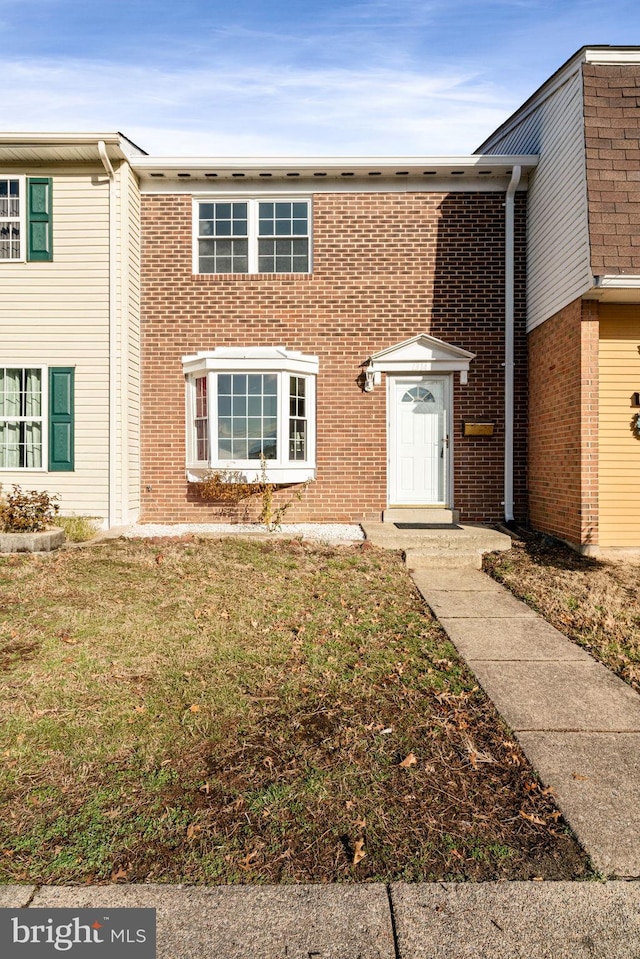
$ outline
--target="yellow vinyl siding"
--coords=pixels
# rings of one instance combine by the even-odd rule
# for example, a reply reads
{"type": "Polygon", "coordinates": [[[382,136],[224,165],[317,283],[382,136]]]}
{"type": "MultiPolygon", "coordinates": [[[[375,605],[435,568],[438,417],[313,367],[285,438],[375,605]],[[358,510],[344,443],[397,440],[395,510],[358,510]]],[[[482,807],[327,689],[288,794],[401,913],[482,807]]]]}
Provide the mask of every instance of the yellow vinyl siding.
{"type": "MultiPolygon", "coordinates": [[[[108,183],[101,166],[53,174],[53,262],[0,263],[0,364],[5,365],[43,364],[75,367],[75,472],[50,474],[38,471],[0,471],[0,483],[6,486],[15,482],[28,489],[44,489],[60,495],[63,511],[95,515],[106,519],[108,507],[108,468],[109,254],[108,183]]],[[[26,175],[43,175],[43,170],[39,168],[19,170],[26,175]]]]}
{"type": "Polygon", "coordinates": [[[602,547],[640,547],[640,439],[633,430],[636,411],[631,404],[632,393],[640,391],[640,306],[626,306],[600,305],[599,381],[599,542],[602,547]]]}

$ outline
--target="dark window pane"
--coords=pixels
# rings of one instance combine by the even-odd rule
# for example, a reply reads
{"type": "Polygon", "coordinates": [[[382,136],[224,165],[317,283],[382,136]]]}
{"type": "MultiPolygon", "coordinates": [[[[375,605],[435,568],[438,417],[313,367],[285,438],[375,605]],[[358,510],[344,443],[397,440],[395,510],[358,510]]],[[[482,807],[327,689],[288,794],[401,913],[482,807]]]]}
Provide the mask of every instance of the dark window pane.
{"type": "Polygon", "coordinates": [[[215,273],[215,266],[213,258],[200,257],[199,264],[199,273],[215,273]]]}
{"type": "Polygon", "coordinates": [[[281,236],[289,236],[291,233],[291,222],[288,220],[276,220],[276,235],[281,236]]]}
{"type": "Polygon", "coordinates": [[[242,374],[233,374],[233,393],[235,396],[242,395],[246,395],[247,391],[247,376],[242,374]]]}
{"type": "MultiPolygon", "coordinates": [[[[257,396],[249,395],[248,400],[248,404],[247,411],[249,416],[260,416],[262,412],[262,395],[257,396]]],[[[251,388],[250,391],[251,394],[251,388]]]]}
{"type": "Polygon", "coordinates": [[[209,236],[213,234],[213,225],[212,221],[208,220],[200,220],[199,227],[199,232],[201,236],[209,236]]]}
{"type": "Polygon", "coordinates": [[[263,402],[264,416],[275,416],[277,412],[277,396],[265,396],[263,402]]]}
{"type": "Polygon", "coordinates": [[[232,443],[232,453],[234,459],[248,459],[247,450],[247,443],[246,439],[238,440],[234,439],[232,443]]]}
{"type": "Polygon", "coordinates": [[[260,439],[255,440],[251,438],[248,442],[248,459],[260,459],[262,451],[262,440],[260,439]]]}
{"type": "Polygon", "coordinates": [[[213,219],[214,213],[214,204],[210,203],[201,203],[199,206],[199,215],[202,220],[209,220],[213,219]]]}
{"type": "Polygon", "coordinates": [[[232,411],[234,416],[245,416],[247,411],[246,397],[234,395],[233,400],[233,409],[232,411]]]}
{"type": "Polygon", "coordinates": [[[216,219],[231,219],[231,203],[215,203],[216,219]]]}
{"type": "Polygon", "coordinates": [[[249,417],[247,421],[248,424],[247,429],[247,436],[250,438],[261,438],[262,434],[262,419],[259,417],[249,417]]]}
{"type": "Polygon", "coordinates": [[[234,439],[242,438],[246,438],[247,421],[245,417],[240,417],[234,416],[232,419],[232,435],[234,439]]]}
{"type": "Polygon", "coordinates": [[[231,415],[231,397],[227,396],[219,396],[218,401],[218,412],[219,416],[227,417],[231,415]]]}
{"type": "Polygon", "coordinates": [[[231,459],[231,440],[226,440],[220,439],[218,443],[218,458],[222,460],[223,459],[231,459]]]}
{"type": "Polygon", "coordinates": [[[218,434],[219,438],[231,437],[232,433],[232,422],[230,417],[218,417],[218,434]]]}
{"type": "Polygon", "coordinates": [[[267,395],[274,396],[277,394],[277,374],[264,374],[264,390],[265,398],[267,395]]]}
{"type": "Polygon", "coordinates": [[[277,445],[275,441],[266,441],[263,446],[263,454],[265,459],[270,460],[275,460],[277,455],[277,445]]]}
{"type": "Polygon", "coordinates": [[[273,218],[274,214],[274,204],[270,202],[259,202],[259,218],[273,218]]]}
{"type": "Polygon", "coordinates": [[[289,202],[280,202],[275,204],[275,213],[276,217],[283,218],[290,218],[291,216],[292,204],[289,202]]]}
{"type": "Polygon", "coordinates": [[[266,438],[275,438],[277,435],[277,419],[264,419],[263,428],[263,433],[266,438]]]}
{"type": "Polygon", "coordinates": [[[231,392],[231,374],[219,374],[218,379],[218,395],[225,394],[229,395],[231,392]]]}
{"type": "Polygon", "coordinates": [[[199,251],[201,256],[214,256],[215,244],[213,240],[199,240],[199,251]]]}
{"type": "Polygon", "coordinates": [[[263,383],[263,379],[262,374],[249,374],[247,378],[248,380],[248,394],[254,396],[262,395],[263,383]]]}
{"type": "Polygon", "coordinates": [[[216,229],[215,231],[217,236],[231,236],[231,221],[225,220],[223,221],[216,221],[216,229]]]}

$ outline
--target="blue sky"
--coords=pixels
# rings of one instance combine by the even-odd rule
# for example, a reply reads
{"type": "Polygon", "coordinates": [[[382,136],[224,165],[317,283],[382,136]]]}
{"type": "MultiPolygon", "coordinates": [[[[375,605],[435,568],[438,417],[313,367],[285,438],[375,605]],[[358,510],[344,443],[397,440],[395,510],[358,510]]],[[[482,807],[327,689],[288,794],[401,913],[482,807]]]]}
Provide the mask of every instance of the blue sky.
{"type": "Polygon", "coordinates": [[[48,0],[0,0],[0,62],[3,107],[0,122],[2,130],[122,131],[149,152],[165,155],[424,155],[469,153],[582,44],[640,44],[640,4],[633,0],[496,0],[487,3],[464,0],[327,0],[314,4],[304,0],[48,0]]]}

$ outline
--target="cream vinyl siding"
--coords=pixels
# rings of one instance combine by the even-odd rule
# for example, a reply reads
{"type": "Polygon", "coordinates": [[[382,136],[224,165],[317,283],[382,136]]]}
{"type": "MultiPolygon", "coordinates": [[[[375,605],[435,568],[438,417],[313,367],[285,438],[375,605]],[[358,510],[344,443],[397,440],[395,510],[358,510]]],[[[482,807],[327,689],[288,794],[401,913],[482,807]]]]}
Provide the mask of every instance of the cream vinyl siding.
{"type": "Polygon", "coordinates": [[[640,547],[640,438],[632,430],[637,411],[631,405],[632,394],[640,390],[640,306],[602,306],[600,310],[599,376],[599,542],[602,547],[640,547]]]}
{"type": "Polygon", "coordinates": [[[108,511],[108,434],[109,286],[108,181],[101,166],[56,173],[52,168],[19,169],[20,174],[39,176],[50,175],[53,179],[53,262],[0,263],[0,364],[21,366],[40,364],[75,367],[75,472],[0,471],[0,481],[4,486],[16,483],[28,489],[44,489],[60,495],[63,512],[87,514],[107,519],[108,511]]]}
{"type": "Polygon", "coordinates": [[[578,70],[520,120],[516,119],[501,135],[483,145],[483,152],[494,154],[538,153],[540,157],[538,167],[529,175],[527,242],[528,291],[527,298],[527,330],[531,330],[587,291],[592,285],[590,257],[584,134],[582,73],[578,70]]]}

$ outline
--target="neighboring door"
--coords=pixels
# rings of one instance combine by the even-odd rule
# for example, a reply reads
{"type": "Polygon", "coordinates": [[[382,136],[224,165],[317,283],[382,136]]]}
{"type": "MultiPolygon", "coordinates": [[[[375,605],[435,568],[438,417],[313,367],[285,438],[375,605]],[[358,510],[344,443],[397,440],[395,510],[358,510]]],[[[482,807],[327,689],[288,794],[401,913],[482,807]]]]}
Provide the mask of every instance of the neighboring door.
{"type": "Polygon", "coordinates": [[[446,376],[389,377],[389,505],[394,506],[448,506],[449,451],[448,422],[450,377],[446,376]]]}

